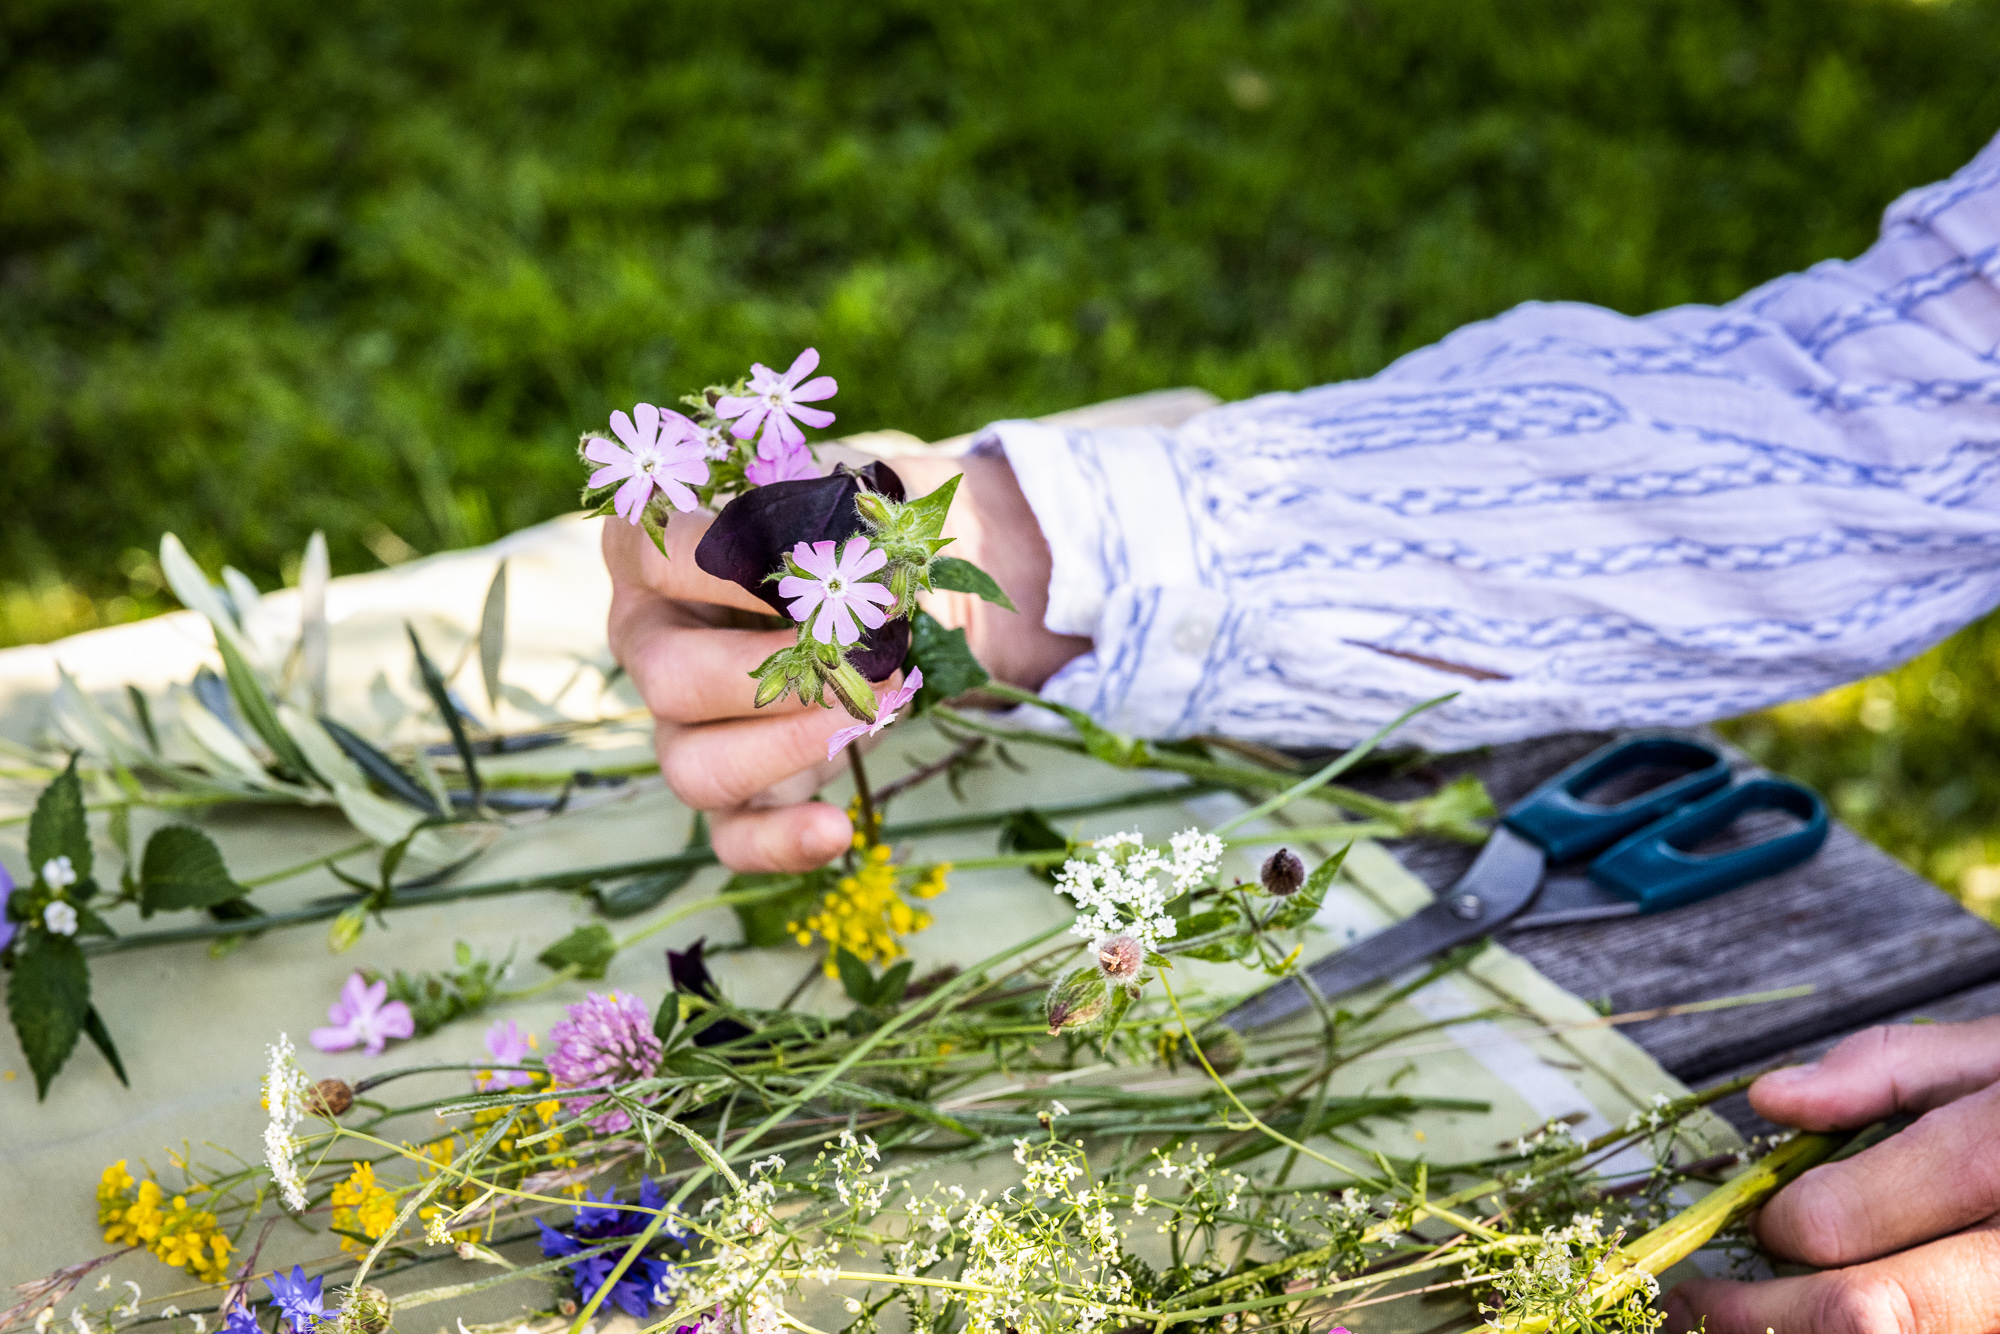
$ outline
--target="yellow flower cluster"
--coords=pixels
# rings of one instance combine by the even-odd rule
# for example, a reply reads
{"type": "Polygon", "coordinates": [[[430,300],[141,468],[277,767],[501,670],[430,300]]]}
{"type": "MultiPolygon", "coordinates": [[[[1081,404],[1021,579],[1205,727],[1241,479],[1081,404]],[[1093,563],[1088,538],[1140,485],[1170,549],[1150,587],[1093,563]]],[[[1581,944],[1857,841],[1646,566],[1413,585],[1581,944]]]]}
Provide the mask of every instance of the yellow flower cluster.
{"type": "MultiPolygon", "coordinates": [[[[898,890],[901,870],[891,862],[891,850],[885,845],[864,846],[859,834],[855,839],[862,856],[854,874],[843,878],[823,898],[815,914],[787,925],[799,944],[808,945],[816,935],[830,946],[824,971],[830,977],[836,976],[835,951],[844,948],[864,962],[890,961],[905,954],[899,938],[925,929],[933,923],[932,915],[906,901],[898,890]]],[[[913,896],[924,901],[945,892],[950,865],[946,862],[932,867],[908,889],[913,896]]]]}
{"type": "Polygon", "coordinates": [[[347,1178],[333,1188],[331,1199],[332,1211],[331,1226],[342,1234],[340,1244],[344,1251],[364,1250],[364,1244],[355,1234],[371,1243],[383,1236],[393,1226],[398,1210],[392,1194],[377,1182],[372,1163],[357,1163],[347,1178]]]}
{"type": "Polygon", "coordinates": [[[219,1282],[226,1277],[231,1244],[212,1212],[189,1205],[185,1195],[168,1196],[155,1178],[137,1182],[127,1169],[127,1160],[120,1160],[103,1170],[97,1189],[98,1219],[107,1243],[142,1246],[168,1265],[186,1269],[205,1282],[219,1282]]]}

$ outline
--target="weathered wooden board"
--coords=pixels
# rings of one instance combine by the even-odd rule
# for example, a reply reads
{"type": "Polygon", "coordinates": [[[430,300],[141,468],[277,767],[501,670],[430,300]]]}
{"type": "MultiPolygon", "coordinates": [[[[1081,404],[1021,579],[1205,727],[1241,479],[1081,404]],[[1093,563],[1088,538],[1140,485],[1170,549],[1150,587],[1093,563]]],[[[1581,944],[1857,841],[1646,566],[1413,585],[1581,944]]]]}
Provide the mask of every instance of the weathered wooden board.
{"type": "MultiPolygon", "coordinates": [[[[2000,979],[2000,932],[1842,825],[1811,862],[1782,875],[1695,905],[1654,916],[1509,933],[1504,942],[1569,991],[1626,1012],[1809,984],[1815,992],[1800,999],[1639,1023],[1624,1030],[1685,1082],[1702,1082],[2000,979]]],[[[1606,734],[1570,734],[1440,761],[1417,774],[1358,783],[1387,795],[1414,795],[1430,781],[1468,771],[1481,777],[1502,809],[1545,778],[1610,739],[1606,734]]],[[[1396,849],[1411,869],[1434,888],[1448,884],[1468,865],[1475,850],[1425,842],[1396,849]]]]}

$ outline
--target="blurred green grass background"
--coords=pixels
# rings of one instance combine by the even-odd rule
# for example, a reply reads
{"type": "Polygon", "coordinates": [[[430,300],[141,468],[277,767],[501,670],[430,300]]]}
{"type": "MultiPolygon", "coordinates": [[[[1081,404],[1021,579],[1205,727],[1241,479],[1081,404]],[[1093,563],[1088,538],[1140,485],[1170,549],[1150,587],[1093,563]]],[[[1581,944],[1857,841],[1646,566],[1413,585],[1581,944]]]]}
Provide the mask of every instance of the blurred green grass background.
{"type": "MultiPolygon", "coordinates": [[[[275,0],[10,0],[0,23],[0,644],[38,641],[164,607],[152,553],[163,530],[271,585],[316,527],[326,530],[340,572],[485,540],[568,509],[575,497],[574,437],[617,404],[662,397],[816,343],[842,385],[840,431],[892,426],[931,437],[1135,391],[1192,382],[1228,398],[1372,373],[1398,354],[1526,299],[1582,299],[1629,312],[1728,299],[1772,275],[1865,249],[1890,198],[1954,170],[2000,126],[2000,0],[1272,0],[799,4],[357,0],[335,8],[275,0]]],[[[2000,760],[1992,743],[2000,627],[1983,623],[1895,675],[1731,726],[1745,746],[1827,790],[1844,816],[1939,882],[2000,906],[2000,760]]]]}

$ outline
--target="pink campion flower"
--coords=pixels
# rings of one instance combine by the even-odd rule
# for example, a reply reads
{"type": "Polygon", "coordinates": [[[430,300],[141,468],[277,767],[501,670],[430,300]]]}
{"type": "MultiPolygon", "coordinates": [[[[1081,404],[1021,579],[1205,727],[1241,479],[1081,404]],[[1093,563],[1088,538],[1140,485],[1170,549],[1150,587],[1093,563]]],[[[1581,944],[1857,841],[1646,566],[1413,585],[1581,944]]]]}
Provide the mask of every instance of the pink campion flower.
{"type": "Polygon", "coordinates": [[[345,1051],[359,1045],[370,1056],[380,1055],[388,1041],[407,1039],[413,1036],[415,1028],[413,1017],[407,1004],[401,1000],[387,1001],[387,981],[379,980],[370,986],[361,972],[356,971],[345,981],[339,1001],[329,1008],[328,1017],[333,1026],[314,1029],[310,1035],[311,1044],[321,1052],[345,1051]]]}
{"type": "Polygon", "coordinates": [[[792,599],[787,612],[821,642],[846,646],[857,642],[861,635],[855,620],[870,629],[879,628],[887,619],[881,608],[895,603],[894,595],[884,584],[865,581],[865,576],[887,565],[886,553],[872,547],[867,537],[858,534],[848,540],[836,559],[834,542],[797,543],[791,559],[812,577],[786,576],[778,582],[778,596],[792,599]]]}
{"type": "Polygon", "coordinates": [[[766,459],[761,455],[745,467],[746,478],[751,484],[761,486],[782,481],[818,478],[820,474],[809,449],[802,444],[781,451],[776,459],[766,459]]]}
{"type": "MultiPolygon", "coordinates": [[[[591,992],[585,999],[567,1007],[567,1018],[552,1026],[546,1066],[556,1085],[572,1089],[601,1088],[652,1076],[663,1058],[663,1045],[652,1029],[652,1019],[643,1003],[633,997],[614,992],[607,996],[591,992]]],[[[604,1133],[617,1133],[632,1127],[629,1113],[616,1107],[591,1122],[593,1128],[604,1133]]],[[[587,1110],[596,1099],[574,1099],[565,1104],[574,1114],[587,1110]]]]}
{"type": "Polygon", "coordinates": [[[640,402],[629,417],[622,409],[610,415],[611,428],[623,445],[596,436],[585,443],[584,454],[590,461],[605,465],[591,475],[588,485],[594,488],[626,478],[614,496],[614,512],[636,525],[656,486],[676,509],[685,513],[695,509],[699,501],[690,487],[708,482],[709,469],[699,428],[683,414],[640,402]]]}
{"type": "Polygon", "coordinates": [[[829,738],[827,756],[829,762],[849,744],[865,735],[877,734],[896,719],[897,711],[906,706],[922,687],[923,679],[920,668],[912,667],[903,684],[879,698],[877,716],[873,723],[856,724],[839,730],[829,738]]]}
{"type": "MultiPolygon", "coordinates": [[[[485,1036],[485,1044],[490,1056],[498,1063],[504,1065],[518,1065],[525,1059],[532,1046],[531,1040],[512,1019],[492,1024],[485,1036]]],[[[535,1077],[527,1070],[480,1070],[475,1077],[475,1086],[484,1092],[531,1085],[535,1077]]]]}
{"type": "Polygon", "coordinates": [[[807,347],[781,377],[760,363],[753,363],[748,396],[722,396],[715,405],[715,415],[724,420],[734,420],[733,434],[739,439],[748,439],[763,427],[758,447],[761,458],[776,459],[781,447],[797,447],[805,442],[798,421],[821,430],[836,419],[832,412],[800,405],[830,398],[838,391],[834,378],[824,375],[799,383],[819,365],[819,353],[807,347]]]}

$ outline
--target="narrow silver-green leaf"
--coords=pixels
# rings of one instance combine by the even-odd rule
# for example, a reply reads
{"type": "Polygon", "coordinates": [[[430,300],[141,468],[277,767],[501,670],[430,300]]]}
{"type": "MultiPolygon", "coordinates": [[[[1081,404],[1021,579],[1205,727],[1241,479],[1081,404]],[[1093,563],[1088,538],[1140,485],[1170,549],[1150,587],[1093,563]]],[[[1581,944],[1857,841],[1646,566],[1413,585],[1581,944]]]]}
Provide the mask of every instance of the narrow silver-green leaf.
{"type": "Polygon", "coordinates": [[[283,765],[302,777],[313,777],[314,773],[300,749],[283,727],[261,681],[229,638],[218,635],[217,644],[225,663],[227,680],[238,711],[283,765]]]}
{"type": "Polygon", "coordinates": [[[328,689],[329,634],[326,607],[327,592],[330,581],[330,559],[324,532],[315,531],[307,543],[301,565],[299,583],[301,616],[300,647],[301,676],[307,693],[308,711],[316,716],[325,712],[328,689]]]}
{"type": "Polygon", "coordinates": [[[481,618],[478,640],[482,673],[489,706],[489,718],[497,728],[501,697],[500,670],[505,647],[508,562],[502,559],[487,592],[481,618]]]}

